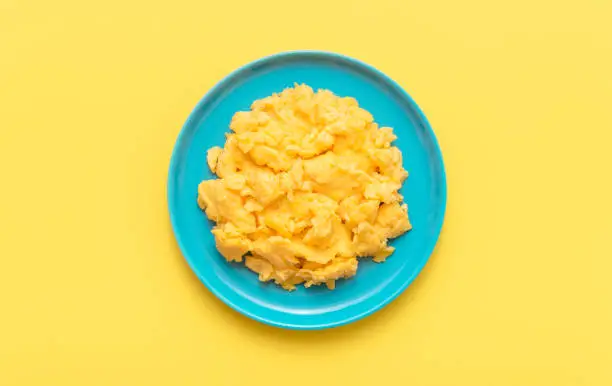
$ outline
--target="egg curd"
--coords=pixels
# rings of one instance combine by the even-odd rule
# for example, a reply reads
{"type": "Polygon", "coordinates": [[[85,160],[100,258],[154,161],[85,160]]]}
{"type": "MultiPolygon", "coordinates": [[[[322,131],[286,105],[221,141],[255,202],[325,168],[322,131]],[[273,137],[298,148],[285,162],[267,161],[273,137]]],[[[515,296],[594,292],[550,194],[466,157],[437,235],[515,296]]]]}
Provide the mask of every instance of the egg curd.
{"type": "Polygon", "coordinates": [[[402,153],[390,144],[397,138],[390,127],[378,127],[370,113],[360,107],[354,98],[337,96],[327,90],[314,91],[308,85],[298,85],[254,102],[250,111],[235,113],[224,148],[214,147],[207,151],[207,161],[210,168],[219,178],[201,182],[198,188],[198,204],[216,225],[212,231],[219,251],[228,261],[245,262],[247,267],[258,274],[261,281],[273,281],[289,291],[302,283],[307,287],[324,283],[332,290],[335,286],[335,280],[355,276],[358,266],[358,257],[371,257],[377,262],[381,262],[395,251],[387,242],[411,229],[406,206],[398,191],[408,174],[402,166],[402,153]]]}

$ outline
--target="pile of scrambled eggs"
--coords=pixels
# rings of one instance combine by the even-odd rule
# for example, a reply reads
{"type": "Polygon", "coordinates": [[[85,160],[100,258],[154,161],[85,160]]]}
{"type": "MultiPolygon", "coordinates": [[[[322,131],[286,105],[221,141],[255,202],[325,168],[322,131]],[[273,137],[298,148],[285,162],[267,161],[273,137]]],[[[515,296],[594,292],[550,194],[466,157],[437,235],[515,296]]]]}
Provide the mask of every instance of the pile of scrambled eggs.
{"type": "Polygon", "coordinates": [[[406,207],[398,190],[408,175],[402,166],[402,153],[390,144],[397,138],[390,127],[378,127],[370,113],[359,107],[355,98],[339,97],[327,90],[314,91],[307,85],[297,85],[281,92],[254,102],[249,112],[237,112],[232,119],[224,148],[214,147],[207,152],[208,166],[220,178],[201,182],[198,188],[198,204],[216,225],[212,231],[219,251],[228,261],[245,262],[246,266],[258,274],[261,281],[273,281],[290,291],[302,282],[307,287],[324,283],[333,290],[335,281],[355,275],[358,267],[357,257],[371,257],[379,263],[393,253],[394,248],[388,245],[388,239],[396,237],[411,229],[406,207]]]}

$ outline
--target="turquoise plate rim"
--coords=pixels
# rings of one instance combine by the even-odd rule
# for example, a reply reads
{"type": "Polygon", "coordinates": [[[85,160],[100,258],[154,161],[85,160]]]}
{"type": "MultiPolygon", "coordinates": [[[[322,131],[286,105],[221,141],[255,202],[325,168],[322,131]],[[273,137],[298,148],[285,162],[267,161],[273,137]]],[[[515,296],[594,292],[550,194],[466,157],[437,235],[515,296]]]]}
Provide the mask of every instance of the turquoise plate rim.
{"type": "Polygon", "coordinates": [[[431,126],[421,109],[408,93],[396,82],[384,73],[372,66],[359,60],[339,53],[317,50],[295,50],[277,53],[262,57],[238,68],[226,76],[208,91],[192,110],[177,137],[170,160],[167,187],[167,198],[172,229],[181,253],[191,269],[209,291],[231,308],[248,317],[265,324],[286,329],[301,330],[318,330],[345,325],[364,318],[381,309],[400,295],[415,280],[431,257],[439,238],[445,218],[447,202],[447,185],[445,168],[439,143],[431,126]],[[213,101],[224,89],[236,79],[242,77],[244,73],[270,62],[297,56],[327,58],[334,60],[342,60],[357,68],[369,73],[392,88],[405,99],[421,121],[423,126],[433,141],[436,158],[440,165],[441,201],[441,214],[435,226],[435,232],[427,249],[426,256],[408,278],[394,291],[389,294],[381,301],[362,312],[324,323],[314,324],[307,324],[291,323],[270,319],[251,312],[227,298],[200,273],[184,245],[180,232],[177,226],[176,213],[172,204],[175,195],[174,186],[170,182],[177,169],[179,148],[197,112],[213,101]]]}

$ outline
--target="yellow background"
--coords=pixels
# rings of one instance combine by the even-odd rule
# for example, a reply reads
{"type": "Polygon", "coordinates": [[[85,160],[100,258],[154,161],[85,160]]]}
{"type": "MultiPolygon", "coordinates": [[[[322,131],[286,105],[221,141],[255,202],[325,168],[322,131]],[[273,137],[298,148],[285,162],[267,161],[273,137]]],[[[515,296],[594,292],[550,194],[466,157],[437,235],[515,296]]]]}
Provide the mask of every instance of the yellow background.
{"type": "Polygon", "coordinates": [[[408,0],[208,1],[53,1],[1,0],[0,15],[0,385],[470,385],[612,385],[612,110],[612,2],[604,0],[566,1],[408,0]],[[320,49],[340,52],[368,62],[397,80],[423,108],[438,136],[446,162],[449,190],[448,210],[441,241],[422,275],[399,299],[379,313],[353,325],[321,332],[286,331],[261,325],[230,310],[200,285],[183,260],[172,237],[166,206],[166,176],[173,143],[188,114],[205,92],[233,69],[261,56],[291,49],[320,49]]]}

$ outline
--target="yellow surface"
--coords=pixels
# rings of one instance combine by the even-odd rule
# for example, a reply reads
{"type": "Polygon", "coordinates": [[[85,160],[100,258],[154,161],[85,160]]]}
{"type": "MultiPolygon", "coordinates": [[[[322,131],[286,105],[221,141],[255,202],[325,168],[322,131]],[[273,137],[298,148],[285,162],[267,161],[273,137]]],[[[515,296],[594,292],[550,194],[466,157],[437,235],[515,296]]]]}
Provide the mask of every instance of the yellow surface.
{"type": "Polygon", "coordinates": [[[283,1],[50,1],[2,0],[0,10],[0,385],[322,385],[612,385],[612,189],[611,185],[612,153],[612,34],[610,1],[485,1],[315,0],[299,3],[283,1]],[[449,189],[447,219],[438,249],[419,279],[396,302],[370,318],[336,330],[308,333],[279,330],[253,322],[228,309],[199,283],[183,261],[174,242],[166,210],[166,174],[173,143],[185,119],[202,94],[231,70],[263,55],[294,48],[315,48],[343,52],[379,67],[406,88],[426,112],[440,140],[447,166],[449,189]]]}

